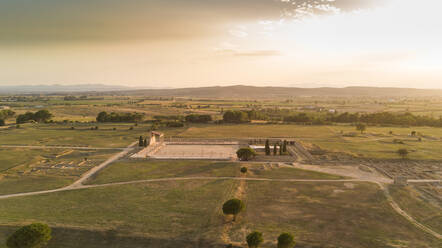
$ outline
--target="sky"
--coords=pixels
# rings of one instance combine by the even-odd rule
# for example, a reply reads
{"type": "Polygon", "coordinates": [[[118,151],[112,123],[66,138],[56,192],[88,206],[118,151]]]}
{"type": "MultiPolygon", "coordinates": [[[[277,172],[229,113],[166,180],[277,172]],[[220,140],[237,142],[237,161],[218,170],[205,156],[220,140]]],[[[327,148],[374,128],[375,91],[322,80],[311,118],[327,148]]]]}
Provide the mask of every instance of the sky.
{"type": "Polygon", "coordinates": [[[429,88],[442,88],[442,1],[436,0],[187,0],[0,0],[0,85],[55,84],[103,84],[161,88],[224,85],[238,85],[312,87],[327,86],[334,87],[363,86],[429,88]]]}

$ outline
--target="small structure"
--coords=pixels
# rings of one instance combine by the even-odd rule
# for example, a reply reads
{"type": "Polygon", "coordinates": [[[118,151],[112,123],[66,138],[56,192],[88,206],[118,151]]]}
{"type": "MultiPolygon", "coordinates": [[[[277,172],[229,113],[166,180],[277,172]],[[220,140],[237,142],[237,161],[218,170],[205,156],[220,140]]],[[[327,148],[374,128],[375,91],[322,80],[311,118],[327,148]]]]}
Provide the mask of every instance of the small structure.
{"type": "Polygon", "coordinates": [[[398,176],[394,178],[394,183],[395,185],[404,186],[408,185],[408,179],[406,177],[402,176],[398,176]]]}
{"type": "Polygon", "coordinates": [[[159,132],[152,131],[150,137],[149,144],[148,144],[149,146],[154,145],[158,143],[164,142],[164,134],[159,132]]]}

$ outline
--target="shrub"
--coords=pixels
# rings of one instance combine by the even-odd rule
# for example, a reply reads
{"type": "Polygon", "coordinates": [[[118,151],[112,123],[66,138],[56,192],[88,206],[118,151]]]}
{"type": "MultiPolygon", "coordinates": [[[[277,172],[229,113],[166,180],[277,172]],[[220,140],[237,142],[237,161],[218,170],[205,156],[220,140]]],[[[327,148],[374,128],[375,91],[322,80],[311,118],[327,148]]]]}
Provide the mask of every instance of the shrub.
{"type": "Polygon", "coordinates": [[[245,174],[245,173],[249,172],[248,171],[247,167],[242,167],[240,171],[241,171],[241,173],[245,174]]]}
{"type": "Polygon", "coordinates": [[[7,248],[39,248],[47,244],[47,243],[51,238],[51,230],[49,226],[45,224],[35,223],[30,225],[20,228],[7,239],[7,248]]]}
{"type": "Polygon", "coordinates": [[[252,148],[248,147],[246,148],[240,148],[236,153],[238,158],[242,161],[248,161],[256,156],[256,153],[252,148]]]}
{"type": "Polygon", "coordinates": [[[277,247],[280,248],[293,248],[293,247],[295,244],[293,235],[292,235],[288,233],[282,233],[278,238],[278,242],[277,247]]]}
{"type": "Polygon", "coordinates": [[[262,233],[255,231],[247,235],[246,240],[249,248],[258,248],[261,243],[263,243],[263,237],[262,233]]]}

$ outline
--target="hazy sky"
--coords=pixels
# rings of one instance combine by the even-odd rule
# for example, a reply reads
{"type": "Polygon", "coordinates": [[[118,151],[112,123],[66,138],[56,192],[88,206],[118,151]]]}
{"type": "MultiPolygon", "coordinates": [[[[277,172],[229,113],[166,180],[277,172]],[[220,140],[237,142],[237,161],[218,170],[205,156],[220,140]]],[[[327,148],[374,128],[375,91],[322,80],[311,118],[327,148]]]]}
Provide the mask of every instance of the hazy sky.
{"type": "Polygon", "coordinates": [[[71,84],[92,83],[115,84],[149,87],[174,87],[241,84],[285,86],[342,86],[361,85],[429,88],[442,88],[442,1],[437,0],[190,0],[0,0],[0,85],[27,84],[71,84]]]}

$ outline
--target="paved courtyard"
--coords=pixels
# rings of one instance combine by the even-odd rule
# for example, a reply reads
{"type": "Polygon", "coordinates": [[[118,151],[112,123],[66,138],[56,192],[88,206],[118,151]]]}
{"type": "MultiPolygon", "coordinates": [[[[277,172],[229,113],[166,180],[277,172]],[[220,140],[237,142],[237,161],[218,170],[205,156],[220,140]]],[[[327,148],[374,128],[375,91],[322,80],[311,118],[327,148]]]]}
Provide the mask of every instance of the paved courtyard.
{"type": "Polygon", "coordinates": [[[163,146],[157,151],[149,157],[160,159],[218,159],[227,160],[236,159],[236,152],[239,148],[239,145],[235,145],[229,144],[230,145],[214,144],[168,144],[163,146]]]}

